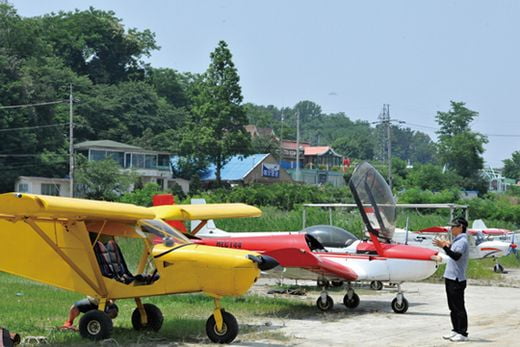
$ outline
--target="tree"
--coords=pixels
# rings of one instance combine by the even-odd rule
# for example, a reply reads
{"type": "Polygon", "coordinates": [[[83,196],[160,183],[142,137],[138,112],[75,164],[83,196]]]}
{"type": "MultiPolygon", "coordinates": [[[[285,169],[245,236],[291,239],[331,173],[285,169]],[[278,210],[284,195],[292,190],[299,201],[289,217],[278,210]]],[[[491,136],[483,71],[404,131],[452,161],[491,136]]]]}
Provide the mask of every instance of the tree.
{"type": "Polygon", "coordinates": [[[513,179],[518,180],[520,179],[520,151],[516,151],[512,153],[511,159],[507,159],[503,160],[504,165],[503,174],[505,177],[513,179]]]}
{"type": "Polygon", "coordinates": [[[110,139],[118,142],[131,143],[137,142],[144,134],[145,130],[150,129],[147,135],[157,135],[171,129],[177,129],[182,125],[185,112],[172,106],[163,98],[159,97],[153,87],[147,83],[138,81],[129,81],[113,85],[97,84],[87,93],[81,96],[81,101],[77,106],[77,113],[84,117],[84,122],[78,125],[76,133],[78,140],[110,139]]]}
{"type": "Polygon", "coordinates": [[[103,200],[111,201],[116,200],[118,196],[128,191],[129,187],[136,180],[133,174],[122,172],[118,164],[114,161],[109,159],[98,161],[85,161],[79,165],[75,175],[76,182],[80,188],[80,194],[90,199],[103,200]]]}
{"type": "Polygon", "coordinates": [[[483,187],[480,171],[483,167],[484,162],[482,156],[484,149],[483,145],[487,142],[487,138],[481,134],[471,131],[470,124],[479,114],[465,107],[463,102],[457,102],[451,101],[451,110],[447,112],[438,112],[436,117],[437,121],[440,126],[438,142],[438,148],[439,158],[442,164],[446,164],[448,168],[454,170],[459,176],[463,177],[463,187],[467,189],[474,189],[483,187]]]}
{"type": "Polygon", "coordinates": [[[414,131],[414,133],[411,146],[412,146],[410,153],[411,153],[411,157],[409,158],[413,163],[417,162],[425,164],[426,163],[430,163],[436,160],[436,151],[435,144],[427,134],[418,131],[414,131]]]}
{"type": "Polygon", "coordinates": [[[188,105],[188,98],[186,90],[187,89],[186,80],[182,75],[173,69],[165,68],[149,68],[147,78],[148,82],[153,85],[158,95],[165,98],[170,104],[176,107],[183,107],[188,105]]]}
{"type": "Polygon", "coordinates": [[[278,158],[280,153],[280,143],[272,136],[257,136],[251,140],[252,152],[255,153],[260,153],[265,154],[269,153],[278,158]]]}
{"type": "Polygon", "coordinates": [[[159,185],[155,183],[146,183],[142,189],[136,189],[132,192],[127,192],[120,196],[118,200],[120,202],[133,204],[141,206],[145,206],[148,207],[153,205],[152,201],[155,194],[163,193],[159,185]]]}
{"type": "Polygon", "coordinates": [[[239,76],[233,63],[231,53],[226,42],[220,41],[216,49],[210,54],[211,62],[205,74],[197,81],[193,91],[193,99],[192,114],[187,127],[183,131],[183,137],[180,151],[185,154],[194,154],[202,160],[205,158],[216,165],[216,183],[218,187],[221,183],[221,169],[230,159],[233,155],[249,153],[251,145],[250,137],[244,128],[247,123],[247,118],[243,107],[241,103],[243,99],[239,82],[239,76]]]}
{"type": "Polygon", "coordinates": [[[62,58],[66,65],[78,74],[87,76],[95,83],[115,83],[132,79],[143,79],[146,65],[141,59],[150,55],[151,51],[159,48],[156,44],[154,34],[148,30],[140,31],[133,29],[126,30],[120,19],[116,17],[114,12],[97,10],[90,6],[89,10],[81,11],[52,13],[37,19],[41,26],[40,35],[52,48],[55,55],[62,58]]]}
{"type": "Polygon", "coordinates": [[[452,189],[461,185],[461,177],[452,171],[446,170],[444,173],[441,166],[430,164],[426,164],[424,165],[417,165],[409,172],[407,179],[407,185],[410,187],[415,187],[423,190],[440,191],[447,189],[452,189]]]}
{"type": "Polygon", "coordinates": [[[248,119],[248,123],[256,125],[258,127],[270,127],[276,132],[280,132],[281,115],[281,111],[272,105],[264,106],[256,105],[251,103],[247,103],[243,105],[248,119]]]}

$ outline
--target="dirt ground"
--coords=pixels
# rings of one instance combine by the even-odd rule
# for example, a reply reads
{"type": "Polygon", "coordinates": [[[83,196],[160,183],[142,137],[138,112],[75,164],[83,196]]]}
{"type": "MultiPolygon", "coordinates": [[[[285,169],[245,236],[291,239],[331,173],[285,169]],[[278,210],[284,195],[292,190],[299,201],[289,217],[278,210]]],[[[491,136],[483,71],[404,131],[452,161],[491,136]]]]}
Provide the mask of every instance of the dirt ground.
{"type": "MultiPolygon", "coordinates": [[[[449,313],[443,284],[431,283],[404,283],[403,288],[410,305],[408,312],[404,314],[394,314],[389,304],[395,296],[395,289],[386,289],[380,292],[362,292],[360,305],[354,310],[346,309],[342,303],[343,292],[330,293],[335,302],[334,310],[329,313],[318,313],[303,319],[265,319],[256,323],[265,326],[266,330],[287,336],[287,341],[241,339],[240,334],[233,345],[248,346],[380,346],[447,346],[455,343],[443,340],[441,336],[451,330],[449,313]]],[[[499,283],[486,283],[470,282],[466,291],[466,307],[468,312],[470,341],[458,344],[473,346],[506,346],[519,345],[520,311],[520,270],[511,270],[499,283]]],[[[315,301],[319,292],[294,299],[315,301]]],[[[263,280],[263,286],[256,286],[255,292],[267,291],[267,284],[273,281],[263,280]]]]}

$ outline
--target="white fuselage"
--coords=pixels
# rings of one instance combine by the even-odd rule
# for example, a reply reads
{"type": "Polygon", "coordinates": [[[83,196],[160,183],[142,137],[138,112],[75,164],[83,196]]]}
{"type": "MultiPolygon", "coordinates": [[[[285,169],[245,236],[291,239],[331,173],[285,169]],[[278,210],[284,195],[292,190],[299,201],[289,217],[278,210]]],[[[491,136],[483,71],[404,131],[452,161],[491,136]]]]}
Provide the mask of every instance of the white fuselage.
{"type": "MultiPolygon", "coordinates": [[[[489,257],[500,257],[505,256],[509,253],[510,242],[500,241],[495,240],[489,241],[482,241],[477,244],[477,238],[473,235],[468,235],[468,240],[470,247],[469,253],[470,259],[479,259],[489,257]]],[[[393,240],[398,243],[405,244],[433,249],[443,250],[435,246],[434,246],[432,242],[434,238],[448,238],[448,233],[440,234],[417,233],[400,229],[396,229],[395,231],[393,240]]]]}

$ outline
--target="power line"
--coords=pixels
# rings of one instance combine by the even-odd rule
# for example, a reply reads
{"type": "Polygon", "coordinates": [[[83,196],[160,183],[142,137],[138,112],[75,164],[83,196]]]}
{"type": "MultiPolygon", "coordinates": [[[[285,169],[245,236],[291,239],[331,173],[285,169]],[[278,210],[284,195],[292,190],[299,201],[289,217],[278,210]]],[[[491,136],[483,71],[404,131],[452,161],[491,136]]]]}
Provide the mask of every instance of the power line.
{"type": "Polygon", "coordinates": [[[68,154],[63,154],[45,153],[39,153],[35,154],[0,154],[0,158],[5,157],[38,157],[45,154],[49,154],[55,156],[63,157],[67,156],[68,158],[68,154]]]}
{"type": "Polygon", "coordinates": [[[10,109],[23,108],[39,106],[53,105],[54,104],[65,103],[69,101],[67,100],[59,100],[57,101],[45,102],[29,104],[12,105],[2,106],[0,104],[0,109],[10,109]]]}
{"type": "MultiPolygon", "coordinates": [[[[480,133],[483,135],[489,137],[520,137],[520,134],[494,134],[480,133]]],[[[429,126],[425,125],[418,124],[406,122],[404,122],[404,124],[409,125],[413,127],[418,127],[430,129],[435,130],[440,130],[440,128],[438,127],[429,126]]]]}
{"type": "Polygon", "coordinates": [[[32,126],[24,127],[12,128],[8,128],[0,129],[0,132],[4,132],[22,130],[36,129],[43,128],[58,127],[60,126],[69,125],[69,123],[59,123],[55,124],[45,125],[32,126]]]}

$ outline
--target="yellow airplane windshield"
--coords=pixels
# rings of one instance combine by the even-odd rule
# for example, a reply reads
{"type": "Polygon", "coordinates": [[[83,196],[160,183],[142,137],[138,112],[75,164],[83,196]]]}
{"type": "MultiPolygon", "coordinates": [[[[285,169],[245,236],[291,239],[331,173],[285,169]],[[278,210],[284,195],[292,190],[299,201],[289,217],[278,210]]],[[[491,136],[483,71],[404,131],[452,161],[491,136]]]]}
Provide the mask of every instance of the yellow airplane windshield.
{"type": "Polygon", "coordinates": [[[140,220],[139,224],[143,232],[149,233],[159,237],[162,239],[167,238],[172,238],[176,244],[185,244],[190,242],[183,234],[179,232],[163,221],[147,219],[148,220],[140,220]]]}

